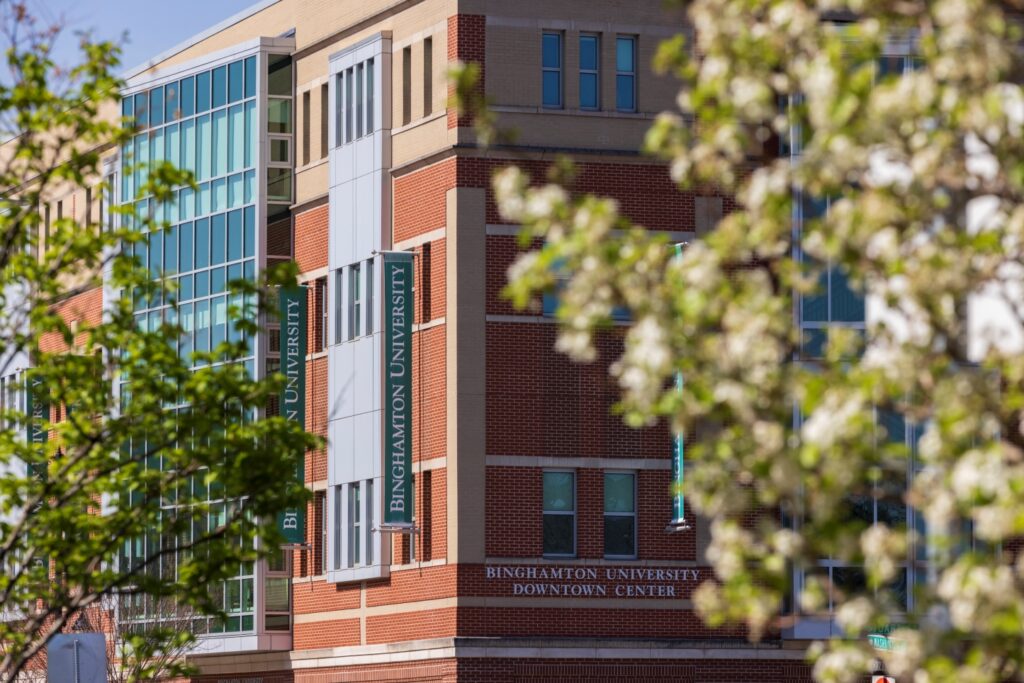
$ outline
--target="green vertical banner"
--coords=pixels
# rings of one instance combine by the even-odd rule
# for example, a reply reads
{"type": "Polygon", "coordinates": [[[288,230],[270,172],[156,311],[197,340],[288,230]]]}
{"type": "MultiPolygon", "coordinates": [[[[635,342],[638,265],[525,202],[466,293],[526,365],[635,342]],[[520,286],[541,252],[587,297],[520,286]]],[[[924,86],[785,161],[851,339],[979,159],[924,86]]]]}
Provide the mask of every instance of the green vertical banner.
{"type": "MultiPolygon", "coordinates": [[[[27,419],[26,439],[29,444],[40,447],[32,449],[33,460],[27,464],[27,475],[44,484],[48,476],[47,467],[48,455],[43,447],[48,441],[47,423],[50,418],[50,406],[45,389],[43,380],[34,375],[31,369],[25,373],[24,389],[25,393],[25,415],[27,419]]],[[[45,557],[36,557],[35,566],[48,566],[49,560],[45,557]]],[[[31,512],[36,513],[44,506],[44,500],[36,503],[31,512]]]]}
{"type": "Polygon", "coordinates": [[[384,524],[412,525],[412,397],[411,393],[413,294],[413,255],[409,252],[387,252],[382,254],[383,259],[384,355],[383,371],[384,467],[384,524]]]}
{"type": "MultiPolygon", "coordinates": [[[[305,428],[305,395],[307,339],[307,290],[305,286],[294,286],[280,289],[280,341],[281,369],[285,382],[280,401],[280,414],[287,419],[296,421],[305,428]]],[[[278,527],[288,544],[303,544],[305,540],[305,510],[289,509],[279,514],[278,527]]],[[[300,483],[304,482],[304,454],[296,465],[296,477],[300,483]]]]}
{"type": "MultiPolygon", "coordinates": [[[[685,518],[685,500],[683,490],[685,467],[685,433],[681,430],[673,434],[672,481],[672,519],[668,526],[668,530],[679,531],[686,530],[690,528],[685,518]]],[[[680,395],[683,390],[683,377],[681,372],[677,372],[675,379],[676,390],[680,395]]],[[[675,244],[675,258],[681,258],[683,249],[683,243],[675,244]]]]}

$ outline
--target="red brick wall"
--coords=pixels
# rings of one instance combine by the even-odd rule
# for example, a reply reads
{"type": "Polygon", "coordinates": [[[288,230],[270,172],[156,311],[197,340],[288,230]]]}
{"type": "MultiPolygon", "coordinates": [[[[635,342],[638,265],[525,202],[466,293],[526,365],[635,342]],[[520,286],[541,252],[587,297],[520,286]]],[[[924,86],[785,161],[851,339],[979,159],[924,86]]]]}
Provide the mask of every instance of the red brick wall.
{"type": "MultiPolygon", "coordinates": [[[[102,318],[102,303],[103,291],[102,287],[97,287],[67,298],[56,305],[55,310],[69,326],[73,326],[76,321],[83,327],[89,327],[99,324],[102,318]]],[[[67,347],[63,339],[55,332],[44,334],[40,341],[40,349],[47,353],[57,353],[66,351],[67,347]]],[[[74,342],[76,346],[84,343],[87,332],[83,330],[76,335],[74,342]]]]}
{"type": "Polygon", "coordinates": [[[327,203],[295,215],[294,221],[295,227],[295,260],[298,265],[300,272],[307,272],[326,267],[328,263],[329,210],[327,203]]]}
{"type": "MultiPolygon", "coordinates": [[[[460,14],[448,17],[447,28],[447,57],[449,62],[476,63],[479,67],[479,78],[474,89],[481,95],[485,92],[485,60],[486,26],[485,16],[460,14]]],[[[466,117],[459,117],[455,109],[449,108],[447,112],[447,124],[449,129],[459,126],[471,125],[472,121],[466,117]]],[[[453,88],[449,85],[449,97],[453,94],[453,88]]]]}
{"type": "Polygon", "coordinates": [[[456,158],[448,158],[426,167],[395,178],[393,185],[394,223],[394,241],[399,242],[436,229],[446,227],[446,191],[454,187],[456,183],[456,158]]]}

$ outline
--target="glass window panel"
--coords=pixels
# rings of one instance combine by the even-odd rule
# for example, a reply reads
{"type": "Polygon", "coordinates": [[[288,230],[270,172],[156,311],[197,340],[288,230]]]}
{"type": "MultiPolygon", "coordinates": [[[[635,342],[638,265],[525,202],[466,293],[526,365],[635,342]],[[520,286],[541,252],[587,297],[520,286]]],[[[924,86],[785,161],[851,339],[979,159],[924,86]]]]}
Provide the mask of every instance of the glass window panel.
{"type": "Polygon", "coordinates": [[[150,234],[149,244],[150,258],[150,272],[153,277],[157,277],[163,269],[163,235],[159,231],[150,234]]]}
{"type": "Polygon", "coordinates": [[[345,115],[345,141],[348,142],[353,139],[353,82],[354,78],[352,69],[351,68],[346,71],[345,80],[345,100],[346,104],[345,115]]]}
{"type": "Polygon", "coordinates": [[[206,215],[212,212],[212,195],[210,183],[203,183],[200,187],[197,197],[197,202],[196,215],[206,215]]]}
{"type": "Polygon", "coordinates": [[[234,261],[242,258],[243,242],[243,219],[241,210],[230,211],[228,216],[227,251],[227,261],[234,261]]]}
{"type": "Polygon", "coordinates": [[[223,175],[227,172],[228,150],[228,137],[227,114],[227,110],[220,110],[213,113],[213,153],[212,176],[218,176],[223,175]]]}
{"type": "Polygon", "coordinates": [[[194,115],[195,111],[195,81],[193,77],[189,77],[179,81],[181,117],[186,117],[194,115]]]}
{"type": "Polygon", "coordinates": [[[164,118],[165,122],[172,122],[180,118],[179,101],[179,84],[176,82],[166,85],[164,89],[165,105],[165,114],[164,118]]]}
{"type": "Polygon", "coordinates": [[[149,123],[148,108],[148,96],[146,92],[135,95],[134,109],[135,113],[135,120],[136,126],[143,128],[148,127],[149,123]]]}
{"type": "Polygon", "coordinates": [[[832,320],[844,322],[863,322],[865,318],[865,309],[864,298],[853,291],[844,272],[839,268],[831,268],[831,276],[832,320]]]}
{"type": "Polygon", "coordinates": [[[190,188],[183,188],[180,192],[178,220],[191,220],[194,216],[195,200],[194,191],[190,188]]]}
{"type": "Polygon", "coordinates": [[[242,104],[230,107],[229,114],[229,129],[230,141],[228,153],[228,173],[244,169],[245,143],[245,133],[244,112],[242,104]]]}
{"type": "Polygon", "coordinates": [[[204,115],[197,118],[197,138],[198,160],[197,179],[201,181],[210,178],[212,174],[213,142],[213,128],[210,115],[204,115]]]}
{"type": "Polygon", "coordinates": [[[239,173],[228,177],[228,208],[236,208],[241,206],[244,202],[243,174],[239,173]]]}
{"type": "Polygon", "coordinates": [[[616,75],[616,106],[619,111],[631,111],[635,109],[634,84],[634,77],[629,75],[616,75]]]}
{"type": "Polygon", "coordinates": [[[224,266],[210,269],[210,294],[217,294],[225,291],[226,279],[226,272],[224,266]]]}
{"type": "Polygon", "coordinates": [[[255,278],[255,265],[253,260],[249,259],[244,262],[244,279],[251,281],[255,278]]]}
{"type": "Polygon", "coordinates": [[[196,112],[199,113],[209,110],[211,106],[211,75],[209,71],[205,71],[195,76],[196,100],[196,112]]]}
{"type": "Polygon", "coordinates": [[[150,125],[161,125],[164,121],[164,91],[163,87],[158,87],[150,90],[150,106],[149,110],[150,120],[150,125]]]}
{"type": "Polygon", "coordinates": [[[186,272],[192,270],[193,266],[193,225],[190,221],[180,226],[180,246],[179,250],[180,258],[180,267],[181,271],[186,272]]]}
{"type": "Polygon", "coordinates": [[[275,133],[289,134],[292,132],[291,115],[291,101],[282,99],[268,99],[268,132],[275,133]]]}
{"type": "Polygon", "coordinates": [[[543,554],[573,555],[574,551],[574,515],[544,515],[543,520],[543,554]]]}
{"type": "Polygon", "coordinates": [[[255,101],[249,101],[244,106],[245,129],[244,138],[244,165],[247,169],[255,164],[254,148],[256,136],[255,125],[255,101]]]}
{"type": "Polygon", "coordinates": [[[290,143],[290,139],[275,138],[270,139],[270,161],[275,162],[286,163],[290,162],[290,156],[289,151],[290,143]]]}
{"type": "Polygon", "coordinates": [[[209,300],[197,301],[195,307],[195,324],[196,328],[195,337],[195,350],[198,352],[208,352],[210,348],[209,346],[210,336],[210,321],[209,300]]]}
{"type": "Polygon", "coordinates": [[[225,66],[215,68],[212,72],[212,107],[216,108],[226,104],[227,99],[227,72],[225,66]]]}
{"type": "Polygon", "coordinates": [[[131,97],[127,97],[122,99],[122,105],[121,114],[123,118],[130,118],[134,117],[134,99],[131,97]]]}
{"type": "Polygon", "coordinates": [[[545,71],[543,74],[543,102],[544,106],[557,107],[561,105],[561,73],[554,71],[545,71]]]}
{"type": "Polygon", "coordinates": [[[291,58],[287,55],[268,55],[268,94],[272,95],[291,96],[292,92],[291,58]]]}
{"type": "Polygon", "coordinates": [[[211,219],[211,227],[210,232],[211,238],[210,261],[211,265],[222,264],[225,260],[225,249],[226,237],[225,214],[216,214],[211,219]]]}
{"type": "Polygon", "coordinates": [[[255,210],[252,206],[244,208],[244,256],[251,259],[255,254],[255,210]]]}
{"type": "Polygon", "coordinates": [[[631,37],[618,37],[616,43],[616,69],[620,72],[635,72],[635,39],[631,37]]]}
{"type": "Polygon", "coordinates": [[[210,263],[210,248],[209,225],[209,219],[200,219],[195,222],[195,268],[200,269],[207,268],[210,263]]]}
{"type": "Polygon", "coordinates": [[[635,516],[605,516],[604,521],[604,551],[606,555],[621,556],[633,556],[635,552],[635,516]]]}
{"type": "Polygon", "coordinates": [[[543,33],[542,66],[545,68],[561,68],[561,35],[556,33],[543,33]]]}
{"type": "Polygon", "coordinates": [[[589,35],[584,35],[580,37],[580,69],[589,70],[597,70],[598,66],[598,41],[597,36],[589,35]]]}
{"type": "Polygon", "coordinates": [[[246,98],[254,97],[256,93],[256,56],[245,58],[245,73],[244,96],[246,98]]]}
{"type": "Polygon", "coordinates": [[[366,127],[368,133],[373,133],[375,125],[374,121],[375,117],[374,102],[374,59],[369,59],[366,63],[366,127]]]}
{"type": "Polygon", "coordinates": [[[195,296],[199,298],[207,296],[210,294],[210,284],[209,280],[210,272],[209,270],[203,270],[195,273],[195,296]]]}
{"type": "Polygon", "coordinates": [[[364,133],[363,130],[363,117],[364,111],[363,88],[364,83],[363,76],[364,71],[362,62],[356,66],[355,75],[355,90],[356,128],[356,137],[362,137],[364,133]]]}
{"type": "MultiPolygon", "coordinates": [[[[212,332],[211,337],[211,344],[214,348],[225,341],[227,337],[227,308],[228,302],[226,296],[221,296],[213,299],[211,303],[212,332]]],[[[213,272],[215,276],[219,270],[223,279],[223,269],[217,269],[213,272]]],[[[221,291],[223,290],[223,281],[222,284],[221,291]]]]}
{"type": "Polygon", "coordinates": [[[598,109],[598,79],[597,74],[591,73],[580,73],[580,107],[587,109],[598,109]]]}
{"type": "Polygon", "coordinates": [[[136,180],[135,184],[139,195],[144,192],[143,186],[146,184],[148,177],[149,152],[148,136],[144,133],[134,137],[135,155],[135,161],[137,165],[135,171],[136,180]]]}
{"type": "Polygon", "coordinates": [[[211,183],[212,206],[211,208],[214,212],[227,210],[227,186],[226,179],[222,178],[211,183]]]}
{"type": "Polygon", "coordinates": [[[193,275],[184,275],[179,280],[179,300],[183,302],[192,300],[194,298],[193,279],[193,275]]]}
{"type": "Polygon", "coordinates": [[[178,226],[170,226],[164,233],[164,266],[167,271],[172,272],[178,272],[178,226]]]}
{"type": "Polygon", "coordinates": [[[604,512],[631,513],[635,511],[634,488],[635,476],[630,473],[621,473],[607,472],[604,476],[604,512]]]}
{"type": "Polygon", "coordinates": [[[244,202],[248,204],[249,203],[255,201],[255,171],[249,170],[244,175],[244,202]]]}
{"type": "Polygon", "coordinates": [[[160,128],[152,132],[150,136],[150,161],[155,165],[163,160],[165,152],[164,133],[164,129],[160,128]]]}
{"type": "Polygon", "coordinates": [[[866,576],[864,570],[858,567],[836,567],[832,569],[832,583],[835,588],[842,593],[847,596],[864,593],[867,587],[866,576]]]}
{"type": "Polygon", "coordinates": [[[181,143],[182,147],[181,158],[181,165],[183,169],[196,173],[197,172],[196,157],[196,140],[195,119],[189,119],[181,123],[181,143]]]}
{"type": "Polygon", "coordinates": [[[177,168],[181,166],[180,154],[181,146],[181,137],[178,123],[176,123],[166,127],[165,132],[165,149],[164,158],[170,163],[177,168]]]}
{"type": "Polygon", "coordinates": [[[236,102],[242,99],[244,94],[244,62],[240,60],[232,63],[228,66],[228,102],[236,102]]]}
{"type": "Polygon", "coordinates": [[[272,201],[291,202],[291,173],[290,169],[284,168],[267,168],[267,200],[272,201]]]}
{"type": "Polygon", "coordinates": [[[571,511],[575,510],[574,491],[574,474],[570,472],[543,472],[543,511],[571,511]]]}

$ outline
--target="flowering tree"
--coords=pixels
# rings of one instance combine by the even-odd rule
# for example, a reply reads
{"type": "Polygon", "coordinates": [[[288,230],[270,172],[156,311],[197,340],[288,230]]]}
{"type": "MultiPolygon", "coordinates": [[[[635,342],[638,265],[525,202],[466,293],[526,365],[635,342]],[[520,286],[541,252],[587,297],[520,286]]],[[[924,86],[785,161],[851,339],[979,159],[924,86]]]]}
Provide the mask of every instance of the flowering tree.
{"type": "Polygon", "coordinates": [[[537,184],[513,167],[500,173],[493,184],[502,215],[523,225],[523,253],[511,270],[508,294],[524,307],[541,291],[558,287],[559,349],[584,362],[595,357],[592,339],[620,305],[633,315],[623,354],[611,368],[621,387],[625,420],[637,426],[663,418],[695,437],[687,448],[686,501],[710,521],[715,580],[698,588],[694,603],[711,624],[742,621],[755,636],[819,619],[844,634],[811,648],[818,680],[855,680],[880,655],[891,673],[917,681],[1024,679],[1024,565],[1016,551],[1024,526],[1024,336],[1024,91],[1021,86],[1019,3],[974,1],[695,0],[686,6],[695,41],[678,38],[663,45],[657,63],[681,78],[680,111],[661,115],[647,136],[647,150],[667,160],[681,191],[735,196],[738,206],[676,256],[664,239],[630,222],[610,199],[572,194],[557,183],[537,184]],[[878,628],[888,630],[898,647],[874,652],[865,636],[878,628]],[[752,163],[751,149],[770,152],[752,163]]]}
{"type": "MultiPolygon", "coordinates": [[[[296,423],[280,417],[252,419],[278,395],[280,382],[255,379],[238,360],[246,355],[260,315],[270,312],[264,290],[253,283],[234,283],[232,335],[214,350],[189,354],[176,344],[185,327],[178,324],[175,289],[132,255],[131,247],[164,230],[150,215],[134,216],[134,227],[120,227],[129,210],[103,205],[118,221],[59,214],[50,222],[46,204],[70,193],[103,195],[101,154],[131,138],[131,122],[109,115],[119,104],[117,47],[83,40],[80,64],[69,70],[56,66],[51,49],[59,29],[37,24],[21,3],[0,0],[0,29],[8,72],[0,84],[0,282],[0,542],[0,682],[12,681],[39,664],[48,642],[57,633],[110,619],[110,597],[128,592],[150,604],[177,605],[172,614],[221,614],[216,587],[278,546],[281,540],[273,521],[278,513],[301,504],[306,492],[295,476],[295,463],[319,441],[296,423]],[[167,306],[141,327],[134,316],[132,297],[161,297],[167,306]],[[105,296],[102,317],[76,306],[76,296],[100,290],[124,296],[105,296]]],[[[121,625],[120,666],[136,678],[175,670],[154,664],[156,654],[179,653],[194,637],[156,612],[146,628],[121,625]]],[[[140,195],[166,203],[176,187],[192,184],[191,175],[163,163],[150,168],[140,195]]]]}

